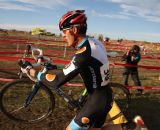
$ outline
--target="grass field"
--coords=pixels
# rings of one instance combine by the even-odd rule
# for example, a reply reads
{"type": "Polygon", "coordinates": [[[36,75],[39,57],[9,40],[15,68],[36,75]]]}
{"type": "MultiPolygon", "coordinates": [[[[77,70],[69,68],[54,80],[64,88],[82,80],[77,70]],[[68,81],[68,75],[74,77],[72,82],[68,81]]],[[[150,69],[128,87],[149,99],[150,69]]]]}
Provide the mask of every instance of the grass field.
{"type": "MultiPolygon", "coordinates": [[[[129,110],[126,114],[126,117],[129,119],[133,118],[135,114],[140,114],[143,118],[149,130],[160,130],[160,122],[159,124],[160,118],[160,90],[146,90],[144,94],[142,95],[138,95],[136,94],[136,90],[131,90],[131,96],[132,98],[129,110]]],[[[57,108],[58,109],[55,109],[53,114],[45,120],[37,124],[28,125],[24,124],[14,123],[10,121],[0,113],[0,130],[63,130],[66,126],[69,121],[73,118],[75,113],[67,109],[66,105],[61,99],[57,98],[55,99],[58,100],[56,104],[57,108]]],[[[147,86],[160,87],[160,70],[155,70],[149,69],[139,68],[139,72],[140,78],[141,81],[143,86],[147,86]]],[[[2,60],[0,63],[0,68],[6,69],[9,68],[15,68],[15,70],[4,72],[5,71],[0,71],[0,78],[17,78],[19,77],[15,75],[18,71],[18,66],[16,61],[10,61],[2,60]]],[[[53,57],[53,59],[69,59],[71,58],[71,56],[68,52],[72,52],[73,50],[71,48],[67,48],[67,56],[64,58],[63,52],[64,48],[59,46],[58,48],[54,47],[46,46],[42,46],[38,44],[34,46],[41,46],[45,53],[45,50],[53,50],[51,51],[57,50],[62,52],[58,55],[53,57]]],[[[122,75],[123,67],[121,66],[115,66],[112,72],[112,81],[115,82],[122,83],[122,75]]],[[[154,60],[156,59],[143,59],[140,63],[141,65],[156,66],[160,66],[160,59],[154,60]]],[[[5,42],[0,39],[0,45],[1,43],[0,51],[1,52],[5,50],[6,48],[9,49],[17,49],[17,44],[5,44],[5,42]]],[[[149,56],[151,55],[156,56],[160,56],[159,51],[158,52],[155,45],[155,48],[150,49],[150,52],[146,53],[145,56],[149,56]]],[[[68,88],[78,94],[81,92],[82,88],[76,87],[72,88],[68,88]]],[[[120,58],[109,58],[110,62],[110,63],[119,62],[121,63],[120,58]]],[[[26,44],[19,44],[18,48],[19,50],[24,49],[25,45],[26,44]]],[[[6,82],[1,81],[0,84],[0,90],[2,87],[6,82]]],[[[71,82],[79,82],[82,80],[78,79],[79,80],[76,79],[71,82]]],[[[130,85],[134,85],[131,79],[129,82],[130,85]]],[[[11,55],[13,56],[23,56],[20,54],[15,54],[17,55],[11,55]]],[[[154,46],[147,43],[147,47],[154,46]]],[[[118,53],[122,54],[124,52],[122,51],[118,51],[118,53]]],[[[38,41],[43,43],[44,45],[46,41],[38,41]]],[[[32,38],[27,35],[28,40],[32,38]]],[[[52,41],[51,43],[47,41],[47,44],[52,44],[52,41]]],[[[54,53],[52,52],[51,53],[47,53],[51,55],[54,53]]],[[[106,49],[110,49],[107,46],[106,47],[106,49]]],[[[6,52],[10,52],[7,49],[6,52]]],[[[5,56],[1,54],[0,54],[0,56],[5,56]]],[[[24,35],[23,38],[25,38],[24,35]]]]}

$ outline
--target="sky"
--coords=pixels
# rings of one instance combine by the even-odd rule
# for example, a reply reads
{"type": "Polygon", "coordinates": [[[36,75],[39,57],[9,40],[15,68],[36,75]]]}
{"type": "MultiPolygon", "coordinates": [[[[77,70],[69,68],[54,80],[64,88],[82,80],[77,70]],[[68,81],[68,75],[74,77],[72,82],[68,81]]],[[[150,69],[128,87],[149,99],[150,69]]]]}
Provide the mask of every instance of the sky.
{"type": "Polygon", "coordinates": [[[155,42],[160,42],[160,0],[0,0],[0,28],[7,29],[14,29],[21,30],[30,31],[32,27],[41,27],[45,29],[50,32],[58,34],[60,33],[58,25],[59,24],[59,20],[63,14],[70,10],[75,10],[80,9],[85,10],[87,17],[88,29],[87,33],[90,35],[97,35],[101,34],[105,37],[109,37],[111,39],[118,39],[122,38],[125,39],[142,41],[155,42]]]}

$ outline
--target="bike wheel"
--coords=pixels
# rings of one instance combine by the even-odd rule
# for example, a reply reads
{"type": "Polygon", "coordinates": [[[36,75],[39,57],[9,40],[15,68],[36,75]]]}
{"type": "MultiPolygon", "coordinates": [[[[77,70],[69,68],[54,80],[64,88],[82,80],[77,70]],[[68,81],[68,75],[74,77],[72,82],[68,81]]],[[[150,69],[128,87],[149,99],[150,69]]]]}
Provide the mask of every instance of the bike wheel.
{"type": "Polygon", "coordinates": [[[50,115],[53,110],[55,106],[55,99],[50,89],[43,85],[41,86],[29,105],[26,107],[24,106],[26,98],[32,90],[35,83],[27,79],[20,79],[22,80],[17,80],[9,83],[3,86],[3,88],[0,93],[0,108],[1,110],[4,114],[6,116],[10,119],[17,122],[31,123],[35,123],[40,121],[44,119],[50,115]]]}
{"type": "Polygon", "coordinates": [[[119,108],[120,110],[120,112],[119,112],[110,118],[107,119],[108,122],[112,121],[121,116],[122,115],[124,115],[127,111],[128,110],[131,99],[130,91],[123,85],[118,83],[111,83],[113,82],[109,83],[109,87],[111,87],[113,92],[113,99],[119,108]]]}

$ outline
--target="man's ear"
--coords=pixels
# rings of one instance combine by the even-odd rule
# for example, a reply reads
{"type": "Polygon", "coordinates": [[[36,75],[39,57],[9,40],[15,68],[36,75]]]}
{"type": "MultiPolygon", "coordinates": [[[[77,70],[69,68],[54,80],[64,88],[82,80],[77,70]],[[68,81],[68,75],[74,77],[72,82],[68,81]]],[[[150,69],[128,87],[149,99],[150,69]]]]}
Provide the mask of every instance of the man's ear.
{"type": "Polygon", "coordinates": [[[74,34],[78,34],[79,29],[78,28],[74,26],[73,28],[73,32],[74,34]]]}

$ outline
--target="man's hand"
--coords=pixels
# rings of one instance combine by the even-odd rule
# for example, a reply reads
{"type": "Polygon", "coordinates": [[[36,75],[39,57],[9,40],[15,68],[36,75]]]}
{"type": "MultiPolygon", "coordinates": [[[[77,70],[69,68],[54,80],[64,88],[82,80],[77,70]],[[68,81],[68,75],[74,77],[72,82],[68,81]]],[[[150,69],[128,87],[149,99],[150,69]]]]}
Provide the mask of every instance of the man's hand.
{"type": "Polygon", "coordinates": [[[32,65],[30,62],[24,60],[20,60],[19,59],[18,64],[21,68],[22,73],[29,73],[29,70],[34,67],[32,65]]]}
{"type": "Polygon", "coordinates": [[[131,61],[134,61],[135,59],[135,57],[133,56],[131,56],[131,61]]]}
{"type": "Polygon", "coordinates": [[[121,59],[121,61],[125,61],[129,53],[130,52],[126,52],[126,54],[125,52],[121,59]]]}

